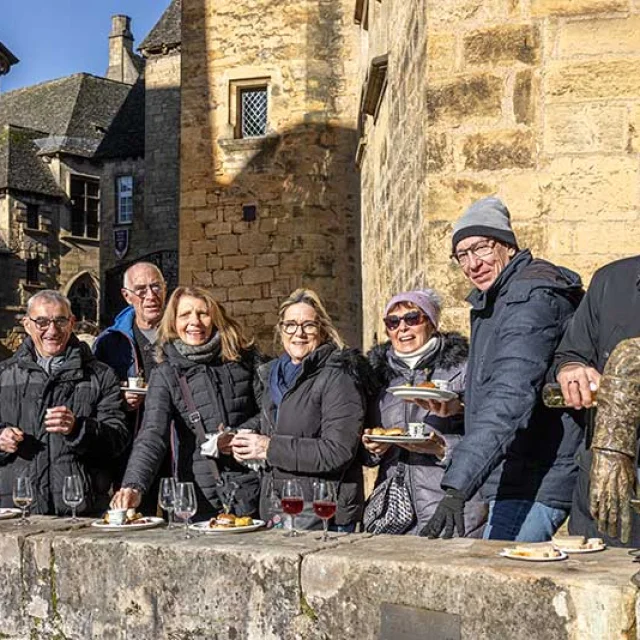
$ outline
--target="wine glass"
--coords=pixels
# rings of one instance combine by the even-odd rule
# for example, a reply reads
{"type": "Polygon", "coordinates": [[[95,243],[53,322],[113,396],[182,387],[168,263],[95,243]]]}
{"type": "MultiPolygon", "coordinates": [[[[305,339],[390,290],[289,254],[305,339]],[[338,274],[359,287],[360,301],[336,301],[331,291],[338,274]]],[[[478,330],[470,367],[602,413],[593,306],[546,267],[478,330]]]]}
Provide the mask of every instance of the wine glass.
{"type": "Polygon", "coordinates": [[[78,522],[76,515],[76,508],[82,504],[84,497],[83,485],[80,476],[76,475],[65,476],[63,483],[62,494],[63,503],[71,508],[72,515],[71,522],[78,522]]]}
{"type": "Polygon", "coordinates": [[[301,513],[304,507],[304,499],[302,489],[298,480],[294,479],[289,479],[284,481],[281,498],[281,505],[283,512],[288,514],[291,519],[291,531],[285,535],[288,537],[294,537],[299,535],[295,528],[295,516],[301,513]]]}
{"type": "Polygon", "coordinates": [[[167,512],[168,528],[173,528],[173,514],[175,506],[176,488],[176,480],[172,477],[161,478],[159,490],[158,501],[160,507],[167,512]]]}
{"type": "Polygon", "coordinates": [[[328,533],[328,524],[330,519],[335,515],[337,507],[336,494],[336,487],[334,483],[323,479],[319,479],[314,482],[313,511],[323,521],[323,533],[322,540],[326,542],[329,538],[328,533]]]}
{"type": "Polygon", "coordinates": [[[31,481],[28,476],[18,476],[14,478],[13,489],[13,501],[16,506],[22,509],[22,516],[19,522],[20,526],[27,524],[27,518],[26,513],[27,509],[31,504],[33,500],[33,493],[31,481]]]}
{"type": "Polygon", "coordinates": [[[191,482],[176,482],[174,510],[175,516],[185,521],[185,538],[187,539],[191,537],[189,533],[189,520],[197,512],[197,501],[194,484],[191,482]]]}

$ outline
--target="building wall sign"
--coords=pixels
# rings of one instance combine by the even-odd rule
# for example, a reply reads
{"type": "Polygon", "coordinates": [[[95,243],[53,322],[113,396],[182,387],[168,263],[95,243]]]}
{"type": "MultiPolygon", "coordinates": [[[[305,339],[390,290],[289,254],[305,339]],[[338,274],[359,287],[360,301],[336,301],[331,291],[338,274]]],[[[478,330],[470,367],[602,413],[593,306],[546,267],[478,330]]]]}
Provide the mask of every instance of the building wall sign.
{"type": "Polygon", "coordinates": [[[114,230],[114,247],[115,253],[118,259],[123,258],[126,254],[129,248],[129,238],[130,236],[128,228],[119,228],[114,230]]]}

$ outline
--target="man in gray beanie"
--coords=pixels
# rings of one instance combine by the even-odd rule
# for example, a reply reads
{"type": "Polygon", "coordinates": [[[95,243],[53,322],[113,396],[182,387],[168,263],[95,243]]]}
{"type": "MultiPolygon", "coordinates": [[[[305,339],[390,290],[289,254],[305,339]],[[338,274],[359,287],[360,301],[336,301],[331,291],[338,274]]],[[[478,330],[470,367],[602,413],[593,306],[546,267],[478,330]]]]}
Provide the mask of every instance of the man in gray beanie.
{"type": "Polygon", "coordinates": [[[535,542],[548,540],[567,516],[577,471],[574,456],[583,432],[568,412],[546,408],[541,401],[541,389],[566,324],[580,301],[583,292],[579,275],[532,256],[529,250],[519,250],[507,207],[498,198],[488,197],[473,203],[453,227],[452,256],[474,288],[468,298],[471,305],[471,341],[465,393],[465,436],[456,449],[441,483],[446,494],[420,535],[451,537],[455,528],[464,536],[464,504],[479,488],[490,508],[489,519],[484,538],[535,542]]]}

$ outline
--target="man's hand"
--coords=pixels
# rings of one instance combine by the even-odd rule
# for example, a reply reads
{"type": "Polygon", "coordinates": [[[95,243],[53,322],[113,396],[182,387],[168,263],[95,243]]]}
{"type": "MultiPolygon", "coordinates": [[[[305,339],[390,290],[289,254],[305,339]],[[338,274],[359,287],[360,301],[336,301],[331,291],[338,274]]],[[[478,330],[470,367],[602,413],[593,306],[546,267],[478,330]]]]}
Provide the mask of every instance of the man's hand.
{"type": "Polygon", "coordinates": [[[560,383],[564,399],[566,404],[576,409],[589,408],[594,405],[594,396],[593,391],[599,389],[601,374],[595,369],[579,363],[570,363],[563,366],[557,374],[557,381],[560,383]]]}
{"type": "Polygon", "coordinates": [[[461,402],[457,397],[450,400],[444,401],[429,399],[417,399],[405,400],[408,402],[413,402],[425,410],[429,411],[432,414],[442,418],[446,418],[463,412],[463,406],[461,402]]]}
{"type": "Polygon", "coordinates": [[[452,488],[446,489],[446,495],[439,503],[434,514],[424,528],[420,531],[419,535],[423,537],[435,538],[439,537],[442,532],[442,538],[452,538],[456,529],[460,537],[465,536],[464,513],[464,507],[465,501],[462,492],[452,488]]]}
{"type": "Polygon", "coordinates": [[[391,446],[391,444],[375,442],[370,440],[368,436],[371,434],[371,429],[365,429],[362,438],[362,442],[366,450],[370,453],[379,457],[385,454],[391,446]]]}
{"type": "Polygon", "coordinates": [[[222,434],[218,437],[217,444],[218,449],[221,454],[229,455],[232,454],[232,449],[231,444],[235,436],[234,432],[230,431],[224,432],[224,427],[221,423],[218,428],[218,430],[222,434]]]}
{"type": "Polygon", "coordinates": [[[432,455],[436,456],[441,460],[445,457],[446,451],[446,442],[440,435],[432,431],[424,442],[416,443],[411,443],[399,444],[397,445],[409,451],[417,453],[432,455]]]}
{"type": "Polygon", "coordinates": [[[5,427],[0,432],[0,451],[7,453],[15,453],[19,446],[20,442],[22,442],[24,438],[23,432],[17,427],[5,427]]]}
{"type": "Polygon", "coordinates": [[[127,488],[122,488],[114,494],[110,503],[111,509],[123,509],[136,508],[140,505],[142,496],[140,491],[134,488],[126,487],[127,488]]]}
{"type": "Polygon", "coordinates": [[[593,448],[593,459],[590,474],[590,508],[593,518],[597,521],[598,529],[612,537],[618,537],[618,523],[620,523],[620,540],[624,543],[629,541],[631,529],[631,509],[629,500],[634,497],[635,467],[634,459],[626,454],[603,449],[593,448]]]}
{"type": "Polygon", "coordinates": [[[143,404],[144,400],[144,396],[141,394],[136,394],[129,392],[125,391],[124,396],[127,406],[127,411],[132,411],[136,410],[143,404]]]}
{"type": "Polygon", "coordinates": [[[237,433],[234,437],[231,444],[234,458],[238,460],[265,460],[270,440],[268,436],[252,433],[237,433]]]}
{"type": "Polygon", "coordinates": [[[44,423],[46,431],[50,433],[58,433],[67,436],[71,434],[76,425],[76,419],[74,414],[71,410],[64,406],[60,406],[47,409],[44,423]]]}

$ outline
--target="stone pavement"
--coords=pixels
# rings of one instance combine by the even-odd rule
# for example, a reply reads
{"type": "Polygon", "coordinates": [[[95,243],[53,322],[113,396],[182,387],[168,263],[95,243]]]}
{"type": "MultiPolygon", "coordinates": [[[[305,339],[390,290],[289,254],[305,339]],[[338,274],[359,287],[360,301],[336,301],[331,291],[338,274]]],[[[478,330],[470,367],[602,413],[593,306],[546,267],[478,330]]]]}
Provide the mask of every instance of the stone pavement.
{"type": "Polygon", "coordinates": [[[262,531],[245,534],[200,535],[185,541],[183,529],[109,532],[89,528],[90,519],[72,526],[67,519],[33,516],[28,527],[16,527],[16,521],[0,521],[0,638],[67,640],[98,638],[108,640],[300,639],[307,640],[359,638],[442,640],[518,639],[551,640],[637,639],[638,591],[630,580],[637,568],[625,550],[611,549],[551,563],[527,563],[496,557],[504,543],[468,540],[434,541],[411,537],[343,535],[323,544],[314,531],[292,540],[279,531],[262,531]]]}

